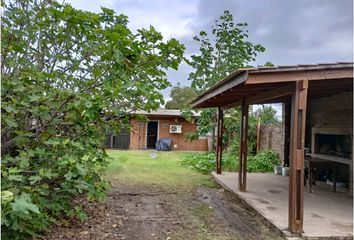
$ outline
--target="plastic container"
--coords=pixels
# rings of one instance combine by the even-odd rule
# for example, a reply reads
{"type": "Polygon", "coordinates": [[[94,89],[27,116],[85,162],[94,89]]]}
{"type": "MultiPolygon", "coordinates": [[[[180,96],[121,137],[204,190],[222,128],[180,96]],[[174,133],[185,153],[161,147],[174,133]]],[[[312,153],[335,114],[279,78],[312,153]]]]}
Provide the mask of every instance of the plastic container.
{"type": "Polygon", "coordinates": [[[289,167],[282,167],[282,176],[288,176],[289,174],[289,167]]]}
{"type": "Polygon", "coordinates": [[[276,166],[275,164],[274,169],[274,174],[277,175],[282,175],[282,167],[280,166],[276,166]]]}

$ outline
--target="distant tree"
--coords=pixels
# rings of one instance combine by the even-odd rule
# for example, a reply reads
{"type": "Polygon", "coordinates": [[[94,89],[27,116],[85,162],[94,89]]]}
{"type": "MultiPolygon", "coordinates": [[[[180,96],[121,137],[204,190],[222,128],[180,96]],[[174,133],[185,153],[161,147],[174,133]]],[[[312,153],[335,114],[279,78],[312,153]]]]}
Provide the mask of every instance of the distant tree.
{"type": "Polygon", "coordinates": [[[247,23],[235,23],[232,14],[228,11],[224,11],[224,14],[217,19],[212,27],[212,38],[209,37],[206,31],[201,31],[198,36],[193,38],[196,42],[200,44],[200,55],[191,55],[191,59],[186,62],[195,70],[189,74],[189,78],[192,82],[191,86],[199,93],[202,92],[216,83],[231,73],[239,68],[245,67],[249,62],[254,61],[258,53],[265,51],[264,47],[259,44],[254,44],[246,40],[248,37],[247,23]]]}
{"type": "Polygon", "coordinates": [[[262,66],[270,67],[275,66],[272,62],[268,61],[262,66]]]}
{"type": "Polygon", "coordinates": [[[260,124],[269,125],[275,124],[279,123],[279,121],[276,117],[276,111],[272,106],[268,105],[261,105],[263,106],[255,111],[255,116],[260,124]]]}
{"type": "MultiPolygon", "coordinates": [[[[201,31],[198,36],[192,38],[200,45],[199,54],[190,56],[192,58],[186,62],[194,69],[189,75],[192,88],[199,94],[215,84],[231,73],[239,68],[246,67],[250,62],[255,61],[257,54],[264,51],[264,47],[259,44],[254,44],[246,40],[248,37],[247,23],[235,23],[232,14],[228,11],[224,11],[224,14],[217,19],[212,27],[212,35],[210,38],[206,31],[201,31]]],[[[208,132],[214,133],[216,122],[216,108],[203,109],[198,120],[199,129],[196,132],[189,134],[190,139],[194,139],[208,132]]],[[[228,115],[238,115],[236,109],[228,111],[228,115]]]]}
{"type": "Polygon", "coordinates": [[[189,104],[197,95],[194,89],[190,87],[177,85],[173,87],[170,93],[171,100],[166,103],[165,108],[168,109],[178,109],[180,110],[189,108],[189,104]]]}

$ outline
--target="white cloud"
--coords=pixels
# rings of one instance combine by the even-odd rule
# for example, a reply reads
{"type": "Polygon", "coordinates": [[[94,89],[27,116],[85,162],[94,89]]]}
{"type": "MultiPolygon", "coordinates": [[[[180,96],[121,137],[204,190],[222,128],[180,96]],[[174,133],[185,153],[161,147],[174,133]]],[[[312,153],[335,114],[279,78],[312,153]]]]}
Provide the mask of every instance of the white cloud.
{"type": "Polygon", "coordinates": [[[92,0],[68,0],[73,6],[77,8],[96,12],[100,12],[101,5],[115,10],[117,14],[123,14],[128,16],[129,20],[129,27],[133,30],[139,29],[143,27],[147,28],[151,25],[161,32],[165,38],[178,37],[192,34],[191,23],[196,20],[198,8],[198,1],[179,0],[161,1],[156,0],[150,1],[144,1],[136,0],[132,1],[124,0],[102,0],[98,1],[92,0]]]}
{"type": "MultiPolygon", "coordinates": [[[[129,17],[129,27],[133,30],[151,25],[161,32],[165,38],[175,37],[187,46],[187,55],[198,53],[198,47],[192,39],[200,30],[209,30],[215,19],[222,14],[224,10],[229,10],[234,16],[235,22],[249,22],[249,38],[251,42],[262,44],[266,48],[266,52],[259,55],[254,65],[260,65],[270,61],[277,65],[342,61],[346,61],[353,52],[353,0],[343,0],[339,1],[323,0],[310,1],[306,0],[289,1],[269,0],[265,1],[261,0],[254,1],[244,0],[153,0],[147,1],[143,0],[68,0],[74,7],[91,11],[100,12],[100,5],[116,10],[117,14],[123,13],[129,17]]],[[[168,75],[169,79],[174,85],[179,82],[183,85],[189,85],[188,74],[191,69],[186,66],[182,66],[178,72],[169,71],[168,75]]],[[[166,97],[169,93],[169,89],[162,92],[166,97]]]]}

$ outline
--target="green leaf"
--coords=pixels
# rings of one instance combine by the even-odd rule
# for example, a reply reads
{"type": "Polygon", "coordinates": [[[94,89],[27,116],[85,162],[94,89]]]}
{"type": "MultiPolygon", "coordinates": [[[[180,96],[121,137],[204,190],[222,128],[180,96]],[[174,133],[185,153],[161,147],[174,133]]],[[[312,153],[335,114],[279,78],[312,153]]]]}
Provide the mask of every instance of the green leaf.
{"type": "Polygon", "coordinates": [[[1,191],[1,204],[4,205],[5,205],[10,202],[14,199],[14,194],[10,191],[1,191]]]}
{"type": "Polygon", "coordinates": [[[7,126],[13,128],[17,128],[18,126],[17,122],[12,118],[10,117],[5,117],[4,120],[7,126]]]}
{"type": "Polygon", "coordinates": [[[37,183],[41,180],[41,177],[38,175],[33,176],[29,177],[30,183],[32,185],[36,184],[37,183]]]}
{"type": "Polygon", "coordinates": [[[26,215],[30,213],[30,211],[35,213],[40,214],[40,212],[38,206],[32,203],[31,199],[29,195],[24,193],[17,197],[16,197],[13,203],[11,203],[12,209],[12,211],[26,215]]]}
{"type": "Polygon", "coordinates": [[[24,180],[24,177],[21,175],[9,174],[8,176],[8,180],[11,181],[15,181],[20,182],[24,180]]]}
{"type": "Polygon", "coordinates": [[[11,113],[15,113],[15,114],[19,112],[19,110],[12,106],[4,106],[6,107],[2,107],[8,112],[11,113]]]}

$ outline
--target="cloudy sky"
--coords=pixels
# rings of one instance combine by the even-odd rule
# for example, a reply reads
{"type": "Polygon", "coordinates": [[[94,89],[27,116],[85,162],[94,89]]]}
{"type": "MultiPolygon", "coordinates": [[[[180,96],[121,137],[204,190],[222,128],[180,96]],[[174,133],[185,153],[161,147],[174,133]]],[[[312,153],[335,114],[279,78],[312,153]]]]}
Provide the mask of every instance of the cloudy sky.
{"type": "MultiPolygon", "coordinates": [[[[266,52],[261,54],[253,65],[261,65],[268,61],[277,65],[314,63],[346,61],[352,61],[353,57],[353,0],[255,0],[129,0],[68,0],[74,7],[91,11],[100,12],[100,6],[114,9],[118,14],[123,13],[129,17],[129,25],[132,30],[152,25],[167,38],[175,37],[185,45],[187,56],[198,53],[198,47],[191,38],[203,30],[209,31],[213,23],[225,10],[229,10],[233,15],[236,22],[247,22],[249,26],[249,40],[254,43],[260,43],[266,48],[266,52]]],[[[187,74],[192,70],[183,63],[178,71],[170,71],[168,74],[170,82],[175,85],[179,82],[183,85],[190,85],[187,74]]],[[[162,93],[168,98],[170,88],[162,93]]]]}

